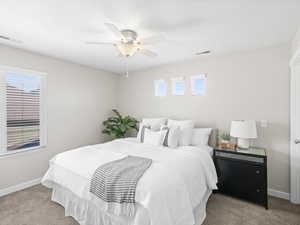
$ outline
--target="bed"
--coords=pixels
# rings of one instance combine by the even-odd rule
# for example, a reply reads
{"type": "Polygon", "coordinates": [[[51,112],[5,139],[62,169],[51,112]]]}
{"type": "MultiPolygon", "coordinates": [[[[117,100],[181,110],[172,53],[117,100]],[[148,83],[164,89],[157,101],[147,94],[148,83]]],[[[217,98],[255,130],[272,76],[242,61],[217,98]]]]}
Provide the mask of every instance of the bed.
{"type": "Polygon", "coordinates": [[[173,149],[166,147],[157,147],[137,142],[136,138],[125,138],[116,140],[102,144],[87,146],[61,153],[50,160],[50,167],[42,180],[42,184],[53,189],[52,196],[52,201],[57,202],[65,208],[65,215],[74,217],[80,225],[195,225],[199,225],[204,221],[206,214],[206,203],[213,189],[216,189],[217,178],[215,168],[211,156],[212,147],[206,146],[199,147],[187,146],[183,146],[173,149]],[[135,198],[137,203],[136,211],[133,217],[122,216],[118,216],[107,213],[103,207],[91,198],[89,190],[91,178],[95,170],[101,165],[111,161],[120,159],[129,155],[148,158],[152,159],[152,165],[140,179],[136,188],[136,193],[135,198]]]}

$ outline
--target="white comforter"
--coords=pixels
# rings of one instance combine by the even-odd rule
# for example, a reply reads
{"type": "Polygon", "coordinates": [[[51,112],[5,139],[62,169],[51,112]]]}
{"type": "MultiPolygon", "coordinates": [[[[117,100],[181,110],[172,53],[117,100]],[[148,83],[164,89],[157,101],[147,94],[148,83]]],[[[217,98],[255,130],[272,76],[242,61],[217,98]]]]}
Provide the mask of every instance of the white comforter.
{"type": "Polygon", "coordinates": [[[145,173],[139,182],[136,191],[136,201],[146,209],[152,225],[195,225],[193,210],[200,202],[204,194],[209,190],[216,189],[217,178],[215,168],[211,157],[207,149],[189,146],[172,149],[164,147],[156,147],[138,143],[129,139],[122,139],[102,144],[84,147],[58,154],[50,162],[50,167],[42,181],[44,185],[51,187],[56,183],[68,189],[81,198],[91,200],[89,192],[89,187],[91,178],[95,170],[101,165],[110,161],[120,159],[129,155],[151,158],[153,162],[151,166],[145,173]]]}

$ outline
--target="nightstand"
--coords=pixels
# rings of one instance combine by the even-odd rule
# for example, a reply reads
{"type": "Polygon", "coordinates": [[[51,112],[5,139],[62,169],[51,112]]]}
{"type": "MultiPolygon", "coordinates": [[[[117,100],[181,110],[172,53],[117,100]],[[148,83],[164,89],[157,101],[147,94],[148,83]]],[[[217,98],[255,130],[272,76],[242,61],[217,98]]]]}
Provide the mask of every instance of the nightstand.
{"type": "Polygon", "coordinates": [[[213,157],[217,172],[218,176],[218,192],[235,197],[253,202],[263,206],[268,209],[267,177],[267,157],[265,149],[251,147],[249,150],[230,150],[215,148],[214,151],[213,157]]]}

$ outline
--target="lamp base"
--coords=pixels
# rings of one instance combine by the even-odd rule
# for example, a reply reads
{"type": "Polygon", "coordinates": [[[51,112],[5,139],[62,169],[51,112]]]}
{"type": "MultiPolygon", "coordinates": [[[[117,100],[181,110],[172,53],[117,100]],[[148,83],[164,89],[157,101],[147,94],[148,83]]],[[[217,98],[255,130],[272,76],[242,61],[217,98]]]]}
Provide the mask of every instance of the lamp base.
{"type": "Polygon", "coordinates": [[[237,147],[243,149],[249,149],[250,145],[250,140],[249,139],[239,138],[238,139],[237,147]]]}

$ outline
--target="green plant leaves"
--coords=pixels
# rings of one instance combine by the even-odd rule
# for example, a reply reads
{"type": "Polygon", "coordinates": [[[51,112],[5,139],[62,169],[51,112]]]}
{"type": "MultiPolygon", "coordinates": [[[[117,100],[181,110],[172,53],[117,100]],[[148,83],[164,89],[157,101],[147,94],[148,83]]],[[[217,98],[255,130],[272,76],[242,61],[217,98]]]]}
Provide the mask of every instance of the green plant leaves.
{"type": "Polygon", "coordinates": [[[127,133],[132,129],[138,130],[138,122],[135,118],[128,116],[121,117],[123,116],[115,109],[114,109],[112,110],[115,115],[115,116],[110,117],[106,120],[102,122],[103,126],[105,127],[102,131],[102,133],[106,134],[115,138],[121,138],[126,137],[127,133]]]}

